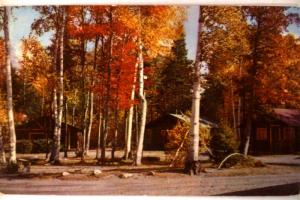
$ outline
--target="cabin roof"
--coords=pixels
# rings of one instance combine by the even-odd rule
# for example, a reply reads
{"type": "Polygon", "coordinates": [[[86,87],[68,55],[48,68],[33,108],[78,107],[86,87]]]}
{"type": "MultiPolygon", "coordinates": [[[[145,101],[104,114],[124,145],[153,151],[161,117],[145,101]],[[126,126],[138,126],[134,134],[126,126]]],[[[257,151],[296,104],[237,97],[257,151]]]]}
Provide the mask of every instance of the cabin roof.
{"type": "MultiPolygon", "coordinates": [[[[218,128],[218,125],[215,123],[214,123],[202,118],[199,118],[200,125],[203,126],[207,126],[211,128],[218,128]]],[[[182,114],[169,114],[172,116],[177,118],[181,120],[189,123],[190,121],[190,117],[186,115],[182,114]]]]}
{"type": "Polygon", "coordinates": [[[276,108],[274,109],[275,117],[276,118],[286,124],[290,126],[295,126],[300,127],[300,110],[296,109],[288,109],[276,108]]]}

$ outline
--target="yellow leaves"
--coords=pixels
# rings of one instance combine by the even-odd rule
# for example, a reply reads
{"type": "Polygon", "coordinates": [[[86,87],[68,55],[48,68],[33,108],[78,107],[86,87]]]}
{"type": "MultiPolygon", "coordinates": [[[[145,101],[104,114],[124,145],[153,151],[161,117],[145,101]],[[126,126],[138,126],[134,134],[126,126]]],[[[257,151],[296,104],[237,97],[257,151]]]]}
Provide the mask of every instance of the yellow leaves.
{"type": "Polygon", "coordinates": [[[7,113],[6,104],[6,100],[4,99],[4,95],[0,94],[0,123],[2,124],[7,122],[7,113]]]}
{"type": "MultiPolygon", "coordinates": [[[[172,45],[166,45],[166,41],[173,41],[179,38],[183,30],[183,22],[185,18],[185,7],[173,6],[165,6],[160,8],[160,12],[155,13],[152,15],[148,15],[141,16],[141,22],[142,28],[141,32],[142,36],[142,40],[145,48],[147,51],[149,57],[154,57],[160,54],[164,55],[169,54],[171,49],[172,45]]],[[[146,7],[142,9],[153,9],[150,7],[146,7]]]]}

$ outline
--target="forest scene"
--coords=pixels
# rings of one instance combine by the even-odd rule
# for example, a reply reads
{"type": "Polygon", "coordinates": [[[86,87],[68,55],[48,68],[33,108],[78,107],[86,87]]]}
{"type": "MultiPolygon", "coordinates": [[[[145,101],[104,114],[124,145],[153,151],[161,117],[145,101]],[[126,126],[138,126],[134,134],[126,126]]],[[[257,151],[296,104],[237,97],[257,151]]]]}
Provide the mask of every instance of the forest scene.
{"type": "Polygon", "coordinates": [[[48,6],[0,6],[0,192],[4,194],[109,195],[217,195],[248,196],[299,195],[300,189],[300,9],[296,7],[258,6],[195,6],[173,5],[158,6],[124,5],[50,5],[48,6]]]}

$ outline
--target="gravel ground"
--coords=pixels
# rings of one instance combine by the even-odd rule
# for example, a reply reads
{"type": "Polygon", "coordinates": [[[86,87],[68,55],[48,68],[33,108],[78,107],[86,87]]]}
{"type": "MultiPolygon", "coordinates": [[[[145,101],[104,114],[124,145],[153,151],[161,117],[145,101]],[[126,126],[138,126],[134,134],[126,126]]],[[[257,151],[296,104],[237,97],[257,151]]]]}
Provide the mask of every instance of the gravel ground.
{"type": "Polygon", "coordinates": [[[136,175],[127,179],[122,179],[117,176],[108,176],[100,178],[97,180],[80,180],[44,179],[0,179],[0,191],[5,194],[30,194],[83,195],[229,195],[233,193],[232,195],[288,195],[300,193],[300,174],[294,174],[274,175],[236,176],[218,177],[207,177],[202,175],[191,177],[186,175],[168,174],[161,176],[144,176],[136,175]]]}
{"type": "Polygon", "coordinates": [[[96,166],[54,166],[32,165],[31,174],[21,176],[0,174],[0,192],[6,194],[37,194],[76,195],[166,195],[170,196],[175,195],[194,196],[205,195],[259,195],[294,195],[300,193],[300,162],[299,155],[290,155],[286,156],[262,156],[258,158],[268,164],[265,168],[229,169],[218,170],[211,168],[207,169],[206,173],[202,173],[198,176],[189,176],[177,171],[165,170],[165,166],[153,165],[147,165],[139,167],[125,166],[108,166],[104,167],[96,166]],[[91,175],[92,171],[96,169],[102,170],[102,174],[98,177],[91,175]],[[118,176],[123,173],[132,173],[133,177],[123,178],[118,176]],[[65,171],[69,171],[70,175],[64,177],[60,174],[65,171]],[[149,171],[155,171],[155,174],[149,175],[149,171]]]}

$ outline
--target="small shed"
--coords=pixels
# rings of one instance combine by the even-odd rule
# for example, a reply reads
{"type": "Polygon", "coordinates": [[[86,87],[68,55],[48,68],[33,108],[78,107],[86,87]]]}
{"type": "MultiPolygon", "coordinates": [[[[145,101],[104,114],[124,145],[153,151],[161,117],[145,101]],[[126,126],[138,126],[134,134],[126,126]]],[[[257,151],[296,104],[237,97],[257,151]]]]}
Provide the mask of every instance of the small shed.
{"type": "MultiPolygon", "coordinates": [[[[27,140],[32,141],[40,139],[51,139],[53,138],[54,128],[55,122],[53,118],[49,117],[41,117],[39,118],[30,120],[27,122],[23,124],[16,126],[16,135],[17,141],[20,140],[27,140]]],[[[67,130],[68,142],[67,146],[71,148],[76,148],[77,144],[77,132],[81,132],[81,130],[75,127],[68,124],[67,125],[67,130]]],[[[62,123],[61,136],[61,141],[64,145],[66,133],[65,127],[65,123],[62,123]]]]}
{"type": "Polygon", "coordinates": [[[300,110],[296,109],[287,109],[275,108],[270,115],[266,116],[262,116],[257,119],[254,123],[254,127],[252,131],[252,151],[255,153],[266,153],[275,154],[294,153],[300,151],[300,110]]]}

